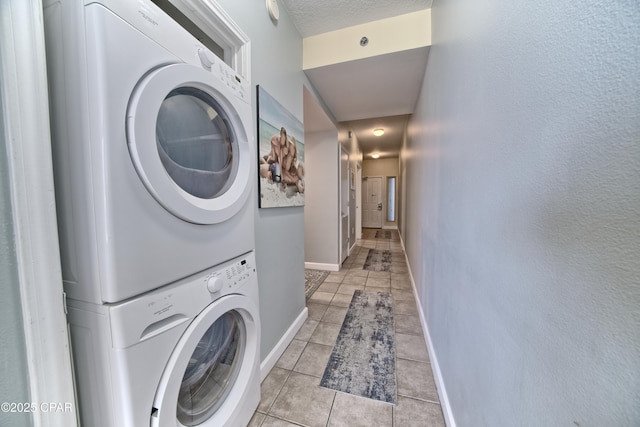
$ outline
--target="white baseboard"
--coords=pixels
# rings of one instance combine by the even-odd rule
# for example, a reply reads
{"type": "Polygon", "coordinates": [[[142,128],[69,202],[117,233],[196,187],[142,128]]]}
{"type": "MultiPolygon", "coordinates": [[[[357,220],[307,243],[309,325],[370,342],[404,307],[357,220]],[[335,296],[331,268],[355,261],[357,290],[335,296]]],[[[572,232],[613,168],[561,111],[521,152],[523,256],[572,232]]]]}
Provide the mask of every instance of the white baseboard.
{"type": "Polygon", "coordinates": [[[393,230],[398,230],[398,227],[396,226],[383,226],[382,229],[393,230]]]}
{"type": "Polygon", "coordinates": [[[430,335],[428,326],[417,290],[416,284],[412,273],[404,242],[402,236],[399,236],[405,257],[412,286],[415,299],[418,306],[418,311],[429,355],[431,365],[445,421],[446,427],[456,427],[455,421],[448,397],[443,378],[430,335]]]}
{"type": "Polygon", "coordinates": [[[305,268],[308,269],[322,270],[329,271],[336,271],[336,272],[340,270],[340,265],[338,264],[313,263],[309,262],[305,262],[305,268]]]}
{"type": "Polygon", "coordinates": [[[272,350],[260,364],[260,370],[261,382],[264,380],[288,346],[304,323],[308,316],[308,310],[306,306],[304,308],[272,350]]]}

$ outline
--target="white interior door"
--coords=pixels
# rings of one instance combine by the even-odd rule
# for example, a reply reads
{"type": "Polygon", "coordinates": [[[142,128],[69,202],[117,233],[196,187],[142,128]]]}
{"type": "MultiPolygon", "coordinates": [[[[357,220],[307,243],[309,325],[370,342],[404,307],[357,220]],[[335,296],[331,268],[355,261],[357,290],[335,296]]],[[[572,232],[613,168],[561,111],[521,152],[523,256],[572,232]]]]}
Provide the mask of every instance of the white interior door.
{"type": "Polygon", "coordinates": [[[341,216],[340,220],[341,222],[340,227],[341,231],[340,260],[342,264],[348,255],[349,249],[349,170],[349,154],[343,149],[341,149],[340,168],[340,186],[341,190],[340,193],[341,197],[340,208],[341,216]]]}
{"type": "Polygon", "coordinates": [[[372,228],[382,228],[382,177],[366,177],[363,181],[363,227],[372,228]]]}
{"type": "Polygon", "coordinates": [[[355,197],[356,209],[355,216],[356,236],[356,241],[362,238],[362,222],[363,218],[362,211],[362,202],[363,204],[362,193],[363,187],[361,162],[358,162],[356,169],[356,179],[355,184],[356,192],[355,197]]]}

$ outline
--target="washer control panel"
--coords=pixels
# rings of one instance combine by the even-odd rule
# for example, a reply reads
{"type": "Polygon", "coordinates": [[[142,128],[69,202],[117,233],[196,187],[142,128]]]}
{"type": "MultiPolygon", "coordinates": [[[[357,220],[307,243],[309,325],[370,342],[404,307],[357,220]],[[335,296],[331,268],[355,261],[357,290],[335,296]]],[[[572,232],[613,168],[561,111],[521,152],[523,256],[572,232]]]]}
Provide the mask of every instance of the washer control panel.
{"type": "Polygon", "coordinates": [[[253,253],[233,261],[210,273],[204,278],[207,288],[210,293],[214,294],[223,291],[227,292],[242,286],[251,278],[256,274],[255,259],[253,253]]]}

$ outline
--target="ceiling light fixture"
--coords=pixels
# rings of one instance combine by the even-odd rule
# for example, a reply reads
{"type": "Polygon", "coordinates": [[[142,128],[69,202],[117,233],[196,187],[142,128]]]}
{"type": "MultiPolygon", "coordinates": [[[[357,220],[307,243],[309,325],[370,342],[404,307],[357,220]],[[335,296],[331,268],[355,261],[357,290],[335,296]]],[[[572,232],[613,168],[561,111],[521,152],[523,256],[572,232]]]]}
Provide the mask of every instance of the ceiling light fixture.
{"type": "Polygon", "coordinates": [[[382,136],[384,133],[384,129],[380,128],[376,129],[374,129],[373,134],[376,136],[382,136]]]}
{"type": "Polygon", "coordinates": [[[373,154],[370,156],[374,159],[378,159],[380,156],[380,154],[379,154],[375,153],[377,154],[373,154]]]}

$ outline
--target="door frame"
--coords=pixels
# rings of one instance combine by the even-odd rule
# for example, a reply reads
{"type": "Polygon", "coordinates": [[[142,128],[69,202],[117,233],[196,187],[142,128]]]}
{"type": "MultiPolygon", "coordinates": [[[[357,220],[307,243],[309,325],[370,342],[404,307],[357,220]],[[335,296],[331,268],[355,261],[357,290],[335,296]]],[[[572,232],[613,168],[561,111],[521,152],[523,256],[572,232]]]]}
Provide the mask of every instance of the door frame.
{"type": "Polygon", "coordinates": [[[349,213],[350,175],[350,171],[349,152],[340,144],[339,157],[339,198],[340,196],[339,206],[339,264],[342,264],[349,254],[350,245],[349,238],[350,233],[349,232],[351,220],[349,213]],[[343,238],[346,233],[347,241],[346,252],[343,247],[343,238]],[[343,177],[343,161],[346,161],[346,172],[343,177]],[[343,219],[346,215],[346,228],[343,224],[343,219]]]}
{"type": "MultiPolygon", "coordinates": [[[[383,176],[373,175],[375,176],[367,176],[362,178],[363,183],[363,187],[362,192],[367,191],[368,189],[368,182],[364,185],[364,181],[372,178],[376,178],[380,179],[380,192],[379,196],[380,198],[380,202],[382,205],[382,209],[380,217],[380,223],[379,227],[375,226],[365,225],[365,222],[363,218],[362,225],[363,228],[383,228],[384,224],[384,220],[383,215],[385,206],[385,202],[384,198],[385,194],[384,187],[385,184],[383,176]]],[[[364,200],[367,199],[363,197],[362,205],[364,205],[364,200]]],[[[365,211],[363,206],[362,213],[363,215],[365,211]]]]}
{"type": "MultiPolygon", "coordinates": [[[[356,164],[356,192],[355,199],[356,205],[356,240],[362,239],[362,178],[362,161],[363,160],[359,159],[356,164]]],[[[355,242],[352,243],[355,245],[355,242]]]]}
{"type": "Polygon", "coordinates": [[[42,0],[8,0],[0,5],[0,53],[5,54],[1,60],[6,72],[1,82],[0,114],[4,115],[1,131],[10,165],[7,172],[15,242],[15,254],[18,277],[15,286],[20,290],[22,323],[13,327],[23,330],[27,359],[27,385],[31,401],[38,405],[31,413],[31,425],[46,426],[77,426],[77,416],[68,331],[65,297],[63,290],[55,205],[49,119],[47,75],[46,71],[42,0]],[[47,402],[63,404],[62,410],[51,413],[40,408],[47,402]]]}

